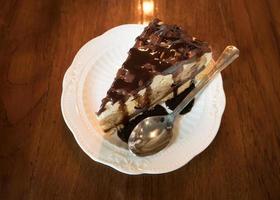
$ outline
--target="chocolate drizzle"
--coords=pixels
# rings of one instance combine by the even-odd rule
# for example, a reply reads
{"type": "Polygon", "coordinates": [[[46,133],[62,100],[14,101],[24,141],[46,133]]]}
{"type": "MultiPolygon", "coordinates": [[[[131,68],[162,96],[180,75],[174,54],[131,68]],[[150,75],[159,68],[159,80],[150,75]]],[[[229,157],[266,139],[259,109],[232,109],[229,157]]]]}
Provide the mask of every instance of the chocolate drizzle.
{"type": "Polygon", "coordinates": [[[177,63],[197,58],[206,52],[210,52],[210,49],[207,43],[198,40],[189,36],[179,27],[175,25],[170,25],[164,24],[158,19],[154,19],[144,30],[141,35],[137,37],[135,45],[129,50],[127,59],[126,60],[118,71],[115,79],[107,93],[107,96],[102,100],[102,104],[97,114],[101,113],[105,110],[105,106],[109,101],[113,104],[119,100],[122,111],[125,106],[124,102],[131,96],[136,96],[138,92],[144,88],[147,88],[145,95],[144,101],[140,103],[142,108],[150,104],[149,96],[150,91],[149,86],[152,82],[154,76],[160,74],[164,75],[169,74],[176,75],[176,72],[183,69],[176,67],[177,63]]]}
{"type": "MultiPolygon", "coordinates": [[[[192,82],[191,85],[186,89],[178,95],[177,96],[178,87],[175,87],[177,88],[173,90],[174,92],[174,96],[173,98],[166,101],[165,103],[167,107],[171,110],[174,110],[181,102],[195,87],[195,86],[192,82]]],[[[181,114],[185,114],[190,111],[194,103],[194,100],[193,100],[179,113],[181,114]]]]}
{"type": "Polygon", "coordinates": [[[150,103],[150,98],[149,98],[151,94],[152,91],[150,86],[149,85],[146,89],[144,97],[144,105],[149,105],[150,103]]]}
{"type": "Polygon", "coordinates": [[[122,99],[120,102],[120,112],[124,113],[123,114],[123,121],[124,123],[128,122],[129,118],[127,108],[124,101],[122,99]]]}

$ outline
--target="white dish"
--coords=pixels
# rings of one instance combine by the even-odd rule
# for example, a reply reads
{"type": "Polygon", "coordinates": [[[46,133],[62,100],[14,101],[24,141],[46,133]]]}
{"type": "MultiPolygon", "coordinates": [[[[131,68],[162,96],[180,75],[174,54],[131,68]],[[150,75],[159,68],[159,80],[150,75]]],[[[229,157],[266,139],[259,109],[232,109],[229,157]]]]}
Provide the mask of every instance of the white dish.
{"type": "Polygon", "coordinates": [[[105,95],[112,82],[117,70],[126,58],[129,48],[133,46],[134,40],[143,30],[144,25],[121,25],[110,30],[95,39],[91,40],[82,47],[74,58],[73,62],[65,74],[63,81],[63,88],[61,100],[61,105],[62,113],[66,123],[72,132],[79,145],[88,156],[94,160],[114,168],[119,171],[129,174],[143,174],[141,173],[156,174],[170,172],[183,166],[207,147],[215,137],[219,128],[221,119],[225,106],[225,98],[221,74],[214,80],[196,100],[191,112],[183,116],[177,120],[174,128],[175,135],[170,145],[157,154],[146,157],[137,157],[131,154],[126,148],[126,144],[121,141],[115,136],[108,138],[102,137],[102,132],[98,124],[95,114],[99,107],[101,100],[105,95]]]}

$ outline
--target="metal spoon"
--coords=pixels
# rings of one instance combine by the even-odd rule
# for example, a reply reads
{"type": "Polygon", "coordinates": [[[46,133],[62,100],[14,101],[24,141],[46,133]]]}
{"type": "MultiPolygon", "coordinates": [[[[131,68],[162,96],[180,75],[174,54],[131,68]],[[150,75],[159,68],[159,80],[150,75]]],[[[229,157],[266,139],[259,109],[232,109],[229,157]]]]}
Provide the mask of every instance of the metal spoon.
{"type": "Polygon", "coordinates": [[[175,119],[188,103],[203,89],[214,79],[216,75],[224,69],[236,59],[239,55],[239,51],[236,47],[232,46],[227,46],[214,65],[213,69],[201,79],[201,80],[195,87],[176,108],[173,112],[167,115],[157,116],[148,117],[141,121],[133,130],[129,138],[128,143],[128,147],[130,151],[136,155],[141,156],[145,156],[157,153],[158,152],[168,145],[173,135],[172,131],[173,125],[175,119]]]}

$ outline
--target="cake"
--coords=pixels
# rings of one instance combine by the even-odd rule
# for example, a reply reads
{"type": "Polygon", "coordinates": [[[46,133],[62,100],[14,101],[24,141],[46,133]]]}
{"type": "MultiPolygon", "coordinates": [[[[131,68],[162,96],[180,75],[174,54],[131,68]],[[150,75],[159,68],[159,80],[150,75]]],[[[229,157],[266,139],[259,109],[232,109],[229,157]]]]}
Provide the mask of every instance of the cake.
{"type": "Polygon", "coordinates": [[[209,70],[212,65],[212,56],[211,49],[207,43],[190,36],[180,27],[176,25],[169,25],[164,23],[158,19],[154,19],[136,39],[133,47],[129,50],[127,59],[119,69],[112,84],[102,102],[97,115],[100,125],[104,132],[108,134],[115,132],[131,119],[135,117],[139,114],[150,109],[159,104],[179,94],[186,89],[193,83],[199,81],[201,75],[209,70]]]}

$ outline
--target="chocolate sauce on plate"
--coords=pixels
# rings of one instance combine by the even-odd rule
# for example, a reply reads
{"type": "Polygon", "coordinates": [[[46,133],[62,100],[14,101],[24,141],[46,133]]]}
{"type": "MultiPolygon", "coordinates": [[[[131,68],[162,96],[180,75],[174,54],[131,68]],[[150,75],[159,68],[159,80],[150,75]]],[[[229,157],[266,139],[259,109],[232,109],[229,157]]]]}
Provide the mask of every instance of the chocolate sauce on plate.
{"type": "Polygon", "coordinates": [[[123,128],[118,131],[118,135],[121,140],[127,143],[128,141],[128,139],[132,131],[137,124],[145,118],[148,117],[152,116],[163,115],[167,114],[167,113],[166,109],[162,106],[160,105],[156,105],[155,107],[150,110],[148,110],[144,111],[144,112],[128,122],[124,124],[124,128],[123,128]]]}
{"type": "MultiPolygon", "coordinates": [[[[156,105],[155,107],[150,110],[148,110],[139,115],[133,119],[124,123],[124,128],[118,130],[118,135],[121,140],[127,143],[130,135],[132,131],[139,122],[146,118],[151,116],[164,115],[168,114],[168,113],[164,107],[160,105],[156,105]]],[[[188,88],[178,95],[177,94],[177,87],[174,87],[174,96],[173,98],[166,101],[165,104],[169,109],[174,110],[189,92],[195,87],[193,83],[188,88]]],[[[187,113],[190,112],[193,106],[194,102],[194,100],[193,100],[179,113],[182,115],[187,113]]]]}

